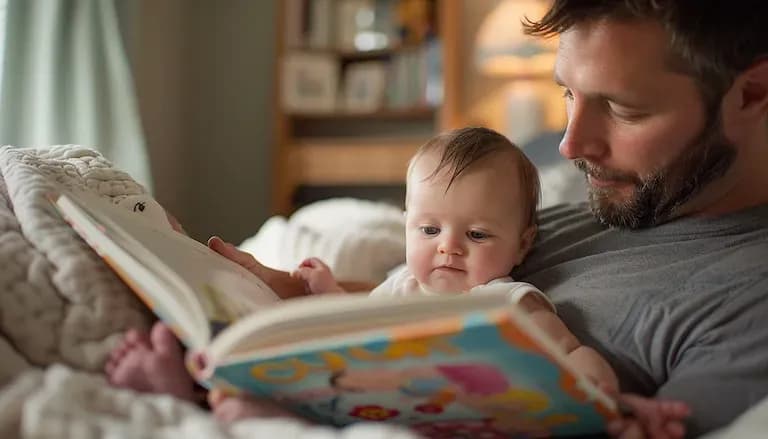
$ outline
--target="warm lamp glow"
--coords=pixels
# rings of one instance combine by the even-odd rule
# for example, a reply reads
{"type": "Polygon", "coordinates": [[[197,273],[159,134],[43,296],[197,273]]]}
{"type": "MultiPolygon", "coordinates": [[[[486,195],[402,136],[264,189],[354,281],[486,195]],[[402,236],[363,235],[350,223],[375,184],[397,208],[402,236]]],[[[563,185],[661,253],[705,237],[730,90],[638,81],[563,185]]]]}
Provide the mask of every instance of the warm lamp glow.
{"type": "Polygon", "coordinates": [[[534,20],[543,16],[548,8],[548,2],[544,0],[504,0],[495,7],[482,23],[476,38],[476,59],[479,70],[488,75],[508,77],[537,77],[549,75],[554,65],[556,45],[555,39],[544,40],[528,36],[523,33],[521,21],[525,17],[534,20]]]}

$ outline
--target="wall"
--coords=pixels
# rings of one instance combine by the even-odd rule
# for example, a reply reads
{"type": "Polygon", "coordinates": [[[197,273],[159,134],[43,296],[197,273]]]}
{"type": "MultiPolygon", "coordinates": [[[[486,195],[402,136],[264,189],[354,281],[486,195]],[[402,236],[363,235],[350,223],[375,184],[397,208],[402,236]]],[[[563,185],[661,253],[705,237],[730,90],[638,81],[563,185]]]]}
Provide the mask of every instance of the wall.
{"type": "Polygon", "coordinates": [[[138,4],[137,9],[133,15],[135,19],[126,45],[130,50],[141,116],[147,144],[154,184],[154,195],[167,209],[185,223],[189,216],[187,196],[190,191],[188,173],[192,160],[188,147],[187,109],[191,100],[187,94],[188,84],[187,30],[189,20],[187,8],[182,7],[186,0],[165,0],[158,2],[150,0],[141,0],[137,2],[124,2],[138,4]]]}
{"type": "Polygon", "coordinates": [[[272,89],[274,70],[275,20],[277,1],[230,0],[226,1],[192,0],[141,0],[133,33],[135,40],[131,46],[135,78],[155,182],[155,196],[177,216],[190,234],[201,240],[215,233],[235,243],[254,233],[268,215],[272,132],[272,89]]]}

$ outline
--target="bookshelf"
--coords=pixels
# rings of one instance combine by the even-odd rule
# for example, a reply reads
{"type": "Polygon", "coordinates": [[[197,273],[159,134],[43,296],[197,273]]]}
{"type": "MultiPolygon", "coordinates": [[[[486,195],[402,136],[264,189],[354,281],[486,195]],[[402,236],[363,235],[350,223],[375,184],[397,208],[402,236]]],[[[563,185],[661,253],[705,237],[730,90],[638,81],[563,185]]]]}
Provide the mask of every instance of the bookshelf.
{"type": "Polygon", "coordinates": [[[316,188],[325,196],[367,196],[376,199],[378,187],[391,191],[404,183],[407,161],[419,145],[438,132],[461,125],[459,88],[461,71],[459,23],[461,0],[282,0],[279,11],[275,93],[275,140],[273,154],[272,210],[274,214],[289,214],[303,203],[313,201],[311,196],[301,197],[316,188]]]}

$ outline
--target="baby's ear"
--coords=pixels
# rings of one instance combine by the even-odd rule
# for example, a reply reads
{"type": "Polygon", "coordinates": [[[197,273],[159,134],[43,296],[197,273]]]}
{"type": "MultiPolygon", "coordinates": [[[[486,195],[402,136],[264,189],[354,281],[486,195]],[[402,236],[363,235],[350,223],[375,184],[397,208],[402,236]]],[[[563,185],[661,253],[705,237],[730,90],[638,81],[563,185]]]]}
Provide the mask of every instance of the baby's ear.
{"type": "Polygon", "coordinates": [[[520,241],[520,245],[517,264],[518,265],[523,261],[532,247],[538,230],[535,224],[528,227],[522,234],[520,241]]]}

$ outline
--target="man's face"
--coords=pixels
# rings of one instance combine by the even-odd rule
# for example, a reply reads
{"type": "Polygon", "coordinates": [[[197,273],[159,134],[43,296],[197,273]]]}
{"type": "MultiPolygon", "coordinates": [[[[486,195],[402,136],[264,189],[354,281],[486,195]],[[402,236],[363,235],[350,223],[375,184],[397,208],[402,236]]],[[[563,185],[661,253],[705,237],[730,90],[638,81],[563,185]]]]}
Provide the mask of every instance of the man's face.
{"type": "Polygon", "coordinates": [[[680,212],[682,206],[697,196],[702,188],[722,176],[735,158],[735,150],[722,133],[719,114],[708,114],[695,81],[689,76],[671,71],[668,64],[668,36],[658,24],[640,22],[626,23],[602,21],[573,27],[562,34],[555,71],[557,81],[564,87],[569,123],[559,149],[562,155],[574,161],[587,177],[592,210],[600,221],[608,225],[633,228],[653,226],[680,212]]]}

